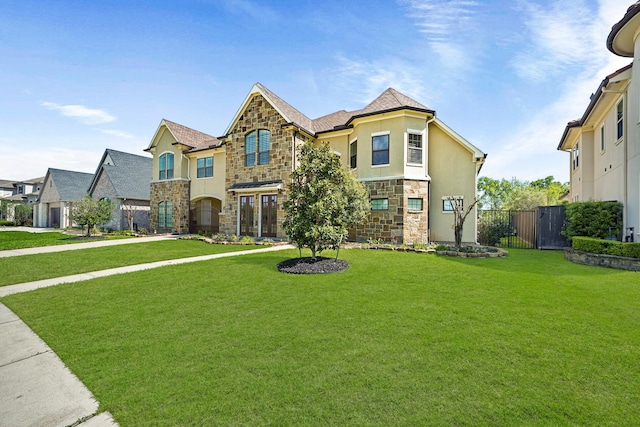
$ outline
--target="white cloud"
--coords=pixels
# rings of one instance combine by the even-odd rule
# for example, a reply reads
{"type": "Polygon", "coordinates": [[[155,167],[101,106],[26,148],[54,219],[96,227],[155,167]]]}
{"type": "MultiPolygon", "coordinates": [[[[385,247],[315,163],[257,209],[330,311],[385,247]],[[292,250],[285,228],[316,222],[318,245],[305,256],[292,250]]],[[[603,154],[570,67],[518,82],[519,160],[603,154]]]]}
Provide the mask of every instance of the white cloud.
{"type": "Polygon", "coordinates": [[[95,129],[98,130],[104,134],[117,137],[119,138],[128,139],[132,139],[136,138],[132,135],[126,132],[118,130],[100,129],[95,129]]]}
{"type": "Polygon", "coordinates": [[[401,0],[402,3],[407,5],[407,13],[418,29],[426,38],[430,47],[439,58],[444,66],[451,69],[461,69],[465,63],[469,63],[477,52],[470,42],[475,40],[475,20],[479,2],[468,0],[401,0]]]}
{"type": "Polygon", "coordinates": [[[49,168],[55,168],[82,172],[93,173],[104,150],[96,151],[91,151],[68,149],[52,148],[24,149],[16,150],[15,145],[8,141],[0,141],[0,167],[3,179],[14,179],[18,180],[29,179],[44,176],[49,168]]]}
{"type": "Polygon", "coordinates": [[[56,111],[65,116],[74,118],[87,125],[94,125],[112,122],[117,119],[104,110],[88,108],[88,107],[81,105],[62,105],[50,102],[41,102],[40,105],[50,110],[56,111]]]}
{"type": "Polygon", "coordinates": [[[358,104],[349,108],[360,108],[372,101],[385,90],[391,87],[428,106],[429,99],[433,98],[434,91],[426,87],[424,79],[424,71],[411,62],[396,58],[385,58],[371,61],[365,60],[358,61],[352,58],[338,57],[336,69],[327,74],[333,79],[331,86],[336,87],[344,93],[349,93],[358,104]]]}

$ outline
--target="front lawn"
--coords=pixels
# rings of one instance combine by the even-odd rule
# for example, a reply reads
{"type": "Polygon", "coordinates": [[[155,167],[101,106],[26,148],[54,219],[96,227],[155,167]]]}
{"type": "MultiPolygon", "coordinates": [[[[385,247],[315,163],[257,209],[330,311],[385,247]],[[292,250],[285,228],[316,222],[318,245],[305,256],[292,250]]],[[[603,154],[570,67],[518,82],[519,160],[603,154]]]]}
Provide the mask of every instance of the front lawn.
{"type": "MultiPolygon", "coordinates": [[[[6,250],[57,245],[87,242],[76,235],[71,235],[58,232],[49,232],[35,233],[20,231],[0,231],[0,250],[6,250]]],[[[126,238],[120,234],[112,237],[108,237],[109,239],[118,238],[126,238]]]]}
{"type": "Polygon", "coordinates": [[[276,264],[299,253],[293,250],[166,267],[17,294],[1,299],[36,331],[95,394],[102,411],[110,411],[121,425],[492,425],[635,425],[640,417],[640,282],[636,273],[573,264],[564,260],[562,253],[530,250],[510,250],[507,259],[465,259],[383,251],[343,250],[340,256],[352,264],[345,272],[332,275],[301,276],[278,273],[276,264]]]}
{"type": "Polygon", "coordinates": [[[0,286],[22,283],[125,266],[165,260],[261,248],[256,245],[212,245],[196,240],[184,240],[180,239],[138,243],[61,252],[28,255],[0,258],[0,286]]]}

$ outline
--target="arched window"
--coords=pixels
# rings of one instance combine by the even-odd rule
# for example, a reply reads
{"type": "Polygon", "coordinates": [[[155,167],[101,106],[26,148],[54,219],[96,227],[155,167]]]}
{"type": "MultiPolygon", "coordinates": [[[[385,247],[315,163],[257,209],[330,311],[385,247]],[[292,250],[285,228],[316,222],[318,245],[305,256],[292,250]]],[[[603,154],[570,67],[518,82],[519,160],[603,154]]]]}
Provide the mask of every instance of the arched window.
{"type": "Polygon", "coordinates": [[[261,130],[249,132],[245,137],[245,166],[252,166],[256,165],[256,158],[258,165],[264,165],[269,164],[270,158],[270,131],[263,129],[259,129],[261,130]]]}
{"type": "Polygon", "coordinates": [[[159,180],[169,179],[173,179],[174,173],[174,153],[165,153],[160,156],[159,161],[159,180]]]}
{"type": "Polygon", "coordinates": [[[158,228],[172,228],[172,203],[169,201],[164,201],[159,203],[158,208],[158,228]]]}

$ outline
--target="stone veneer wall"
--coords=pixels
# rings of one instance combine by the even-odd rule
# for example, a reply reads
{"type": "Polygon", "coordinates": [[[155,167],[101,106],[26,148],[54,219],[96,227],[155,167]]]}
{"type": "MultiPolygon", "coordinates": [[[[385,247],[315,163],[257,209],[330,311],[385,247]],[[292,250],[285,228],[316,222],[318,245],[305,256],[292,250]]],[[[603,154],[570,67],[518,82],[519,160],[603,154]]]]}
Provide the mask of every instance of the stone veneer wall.
{"type": "Polygon", "coordinates": [[[176,179],[172,180],[165,180],[152,182],[150,186],[150,227],[152,231],[163,232],[168,232],[177,231],[183,233],[188,232],[189,228],[188,220],[190,212],[189,209],[190,206],[189,181],[182,179],[176,179]],[[173,227],[169,228],[158,228],[158,204],[163,201],[170,201],[173,206],[173,227]]]}
{"type": "MultiPolygon", "coordinates": [[[[287,122],[261,95],[255,95],[241,116],[230,132],[230,142],[226,144],[226,170],[225,185],[226,189],[237,183],[244,183],[275,180],[282,180],[282,190],[277,196],[277,230],[276,237],[281,238],[286,237],[282,224],[284,217],[283,204],[287,193],[286,188],[293,166],[292,140],[295,131],[281,127],[287,122]],[[245,134],[257,129],[268,129],[271,133],[271,143],[269,164],[263,165],[245,166],[245,134]]],[[[228,235],[237,234],[238,202],[241,195],[254,196],[254,235],[258,235],[259,214],[262,194],[273,194],[273,192],[235,193],[228,192],[225,205],[220,214],[220,231],[228,235]]]]}
{"type": "Polygon", "coordinates": [[[428,183],[424,181],[397,179],[370,181],[363,182],[371,199],[388,199],[388,210],[380,211],[371,211],[365,223],[356,227],[355,234],[356,241],[365,242],[369,239],[380,239],[385,242],[410,244],[415,242],[428,243],[428,183]],[[423,211],[408,211],[408,197],[423,199],[423,211]]]}
{"type": "Polygon", "coordinates": [[[602,254],[598,254],[575,250],[571,248],[565,248],[564,251],[565,259],[575,263],[584,264],[582,265],[598,266],[633,271],[640,271],[640,259],[602,254]]]}
{"type": "Polygon", "coordinates": [[[429,243],[428,218],[429,211],[428,200],[428,181],[405,180],[403,185],[404,193],[404,224],[403,243],[409,244],[414,243],[429,243]],[[421,198],[423,207],[422,211],[408,210],[408,198],[421,198]]]}

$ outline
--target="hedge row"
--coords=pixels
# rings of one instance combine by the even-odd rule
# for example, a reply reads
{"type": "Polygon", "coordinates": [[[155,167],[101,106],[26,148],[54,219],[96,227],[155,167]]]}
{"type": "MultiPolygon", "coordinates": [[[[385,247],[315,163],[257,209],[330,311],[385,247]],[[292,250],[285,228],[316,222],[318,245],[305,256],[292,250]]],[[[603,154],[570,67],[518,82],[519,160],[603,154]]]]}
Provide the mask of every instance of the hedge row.
{"type": "Polygon", "coordinates": [[[15,225],[13,221],[4,220],[0,220],[0,226],[13,226],[15,225]]]}
{"type": "Polygon", "coordinates": [[[591,253],[602,254],[635,258],[640,258],[640,242],[629,243],[625,243],[617,241],[605,240],[587,237],[574,236],[572,240],[572,245],[573,249],[591,253]]]}

